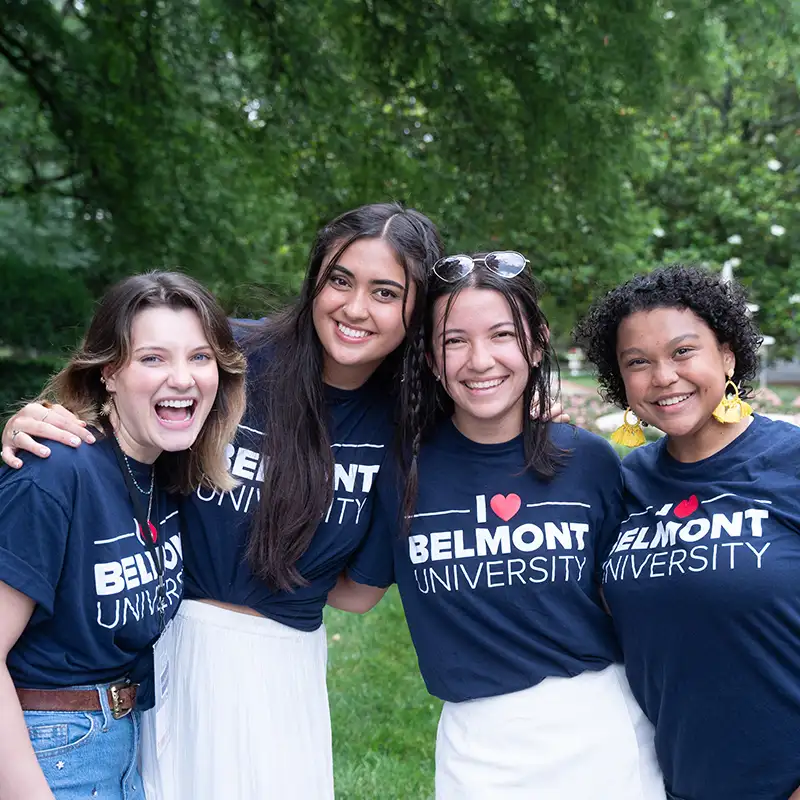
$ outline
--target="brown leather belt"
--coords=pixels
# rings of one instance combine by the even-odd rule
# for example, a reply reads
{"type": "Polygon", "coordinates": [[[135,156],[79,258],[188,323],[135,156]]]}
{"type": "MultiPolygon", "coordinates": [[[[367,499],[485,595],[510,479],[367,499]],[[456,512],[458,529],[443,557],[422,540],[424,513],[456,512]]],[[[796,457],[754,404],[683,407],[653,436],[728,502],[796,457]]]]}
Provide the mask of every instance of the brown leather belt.
{"type": "MultiPolygon", "coordinates": [[[[17,688],[16,690],[22,709],[26,711],[102,711],[99,693],[96,689],[50,689],[46,690],[17,688]]],[[[114,718],[119,719],[129,714],[135,705],[137,684],[115,683],[107,687],[108,704],[114,718]]]]}

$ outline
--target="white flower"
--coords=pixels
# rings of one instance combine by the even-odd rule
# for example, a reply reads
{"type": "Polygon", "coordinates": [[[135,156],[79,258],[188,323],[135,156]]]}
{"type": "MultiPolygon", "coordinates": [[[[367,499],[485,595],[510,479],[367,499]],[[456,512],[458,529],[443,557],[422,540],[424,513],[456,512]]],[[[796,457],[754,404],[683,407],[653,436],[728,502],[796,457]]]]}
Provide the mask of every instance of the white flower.
{"type": "Polygon", "coordinates": [[[772,171],[777,171],[781,169],[782,163],[776,159],[770,159],[767,163],[767,167],[772,171]]]}
{"type": "Polygon", "coordinates": [[[670,20],[674,18],[675,17],[675,13],[673,10],[669,10],[664,13],[663,18],[666,20],[670,20]]]}
{"type": "Polygon", "coordinates": [[[773,134],[769,132],[764,138],[765,143],[769,144],[773,144],[777,141],[777,137],[773,134]]]}
{"type": "Polygon", "coordinates": [[[429,133],[425,133],[423,137],[423,140],[425,143],[429,143],[433,142],[434,137],[429,133]]]}
{"type": "Polygon", "coordinates": [[[741,264],[741,259],[737,257],[729,259],[723,263],[723,268],[738,268],[741,264]]]}
{"type": "Polygon", "coordinates": [[[783,226],[777,224],[773,224],[770,229],[771,234],[774,236],[779,237],[784,235],[786,231],[783,226]]]}
{"type": "Polygon", "coordinates": [[[738,245],[742,244],[742,238],[739,234],[735,234],[728,237],[727,242],[733,245],[738,245]]]}
{"type": "Polygon", "coordinates": [[[663,238],[666,234],[666,233],[663,228],[657,227],[652,230],[652,234],[658,238],[663,238]]]}

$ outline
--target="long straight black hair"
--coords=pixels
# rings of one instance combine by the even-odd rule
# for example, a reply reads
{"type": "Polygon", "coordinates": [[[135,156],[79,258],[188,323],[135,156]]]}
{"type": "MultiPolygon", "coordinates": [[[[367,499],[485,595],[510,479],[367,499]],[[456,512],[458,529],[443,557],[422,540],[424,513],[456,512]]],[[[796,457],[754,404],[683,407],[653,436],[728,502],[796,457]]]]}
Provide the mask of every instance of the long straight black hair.
{"type": "MultiPolygon", "coordinates": [[[[546,480],[554,477],[566,454],[552,443],[548,434],[548,418],[552,402],[551,375],[558,372],[558,366],[551,347],[548,322],[539,305],[540,290],[527,270],[513,278],[502,278],[478,260],[485,254],[477,253],[472,256],[476,259],[474,270],[459,281],[447,283],[432,275],[427,295],[424,324],[417,332],[416,339],[409,349],[418,356],[409,361],[407,371],[408,395],[416,400],[406,407],[403,416],[403,511],[404,521],[414,513],[418,490],[418,458],[422,442],[441,421],[454,415],[455,405],[446,390],[445,369],[438,383],[430,367],[437,349],[446,365],[446,352],[443,342],[436,342],[433,337],[437,300],[446,297],[442,327],[446,326],[447,319],[458,295],[466,288],[488,289],[500,293],[509,305],[518,342],[529,369],[529,377],[523,393],[523,436],[525,467],[546,480]]],[[[407,531],[411,528],[404,522],[403,528],[407,531]]]]}
{"type": "MultiPolygon", "coordinates": [[[[367,205],[344,213],[319,231],[310,252],[307,274],[298,300],[252,331],[245,339],[245,351],[255,356],[260,349],[265,354],[263,370],[249,381],[249,403],[263,429],[264,480],[259,504],[253,518],[247,553],[253,572],[276,590],[289,590],[307,583],[296,566],[332,502],[334,465],[327,423],[323,378],[323,348],[313,322],[313,304],[333,268],[347,248],[359,239],[380,239],[390,247],[404,271],[406,286],[403,299],[403,320],[407,320],[407,335],[413,342],[422,323],[428,273],[443,249],[434,224],[423,214],[395,203],[367,205]],[[416,288],[414,308],[409,307],[412,285],[416,288]]],[[[390,354],[378,369],[375,379],[384,382],[388,404],[391,397],[407,393],[406,381],[401,381],[408,340],[390,354]]]]}

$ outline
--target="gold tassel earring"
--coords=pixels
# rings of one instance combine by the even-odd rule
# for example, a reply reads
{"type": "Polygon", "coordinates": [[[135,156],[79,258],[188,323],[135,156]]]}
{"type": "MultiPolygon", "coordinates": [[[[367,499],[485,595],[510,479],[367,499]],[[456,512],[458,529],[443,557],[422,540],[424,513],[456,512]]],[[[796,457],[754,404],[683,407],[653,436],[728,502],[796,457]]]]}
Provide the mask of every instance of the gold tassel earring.
{"type": "Polygon", "coordinates": [[[739,396],[739,387],[731,380],[729,376],[725,386],[723,397],[718,405],[711,414],[719,422],[723,424],[731,424],[739,422],[753,413],[752,407],[739,396]],[[734,393],[728,394],[729,386],[734,393]]]}
{"type": "Polygon", "coordinates": [[[632,448],[645,444],[646,440],[641,422],[628,406],[624,413],[623,424],[614,431],[611,435],[611,441],[617,444],[632,448]],[[632,414],[636,420],[635,424],[628,422],[628,414],[632,414]]]}

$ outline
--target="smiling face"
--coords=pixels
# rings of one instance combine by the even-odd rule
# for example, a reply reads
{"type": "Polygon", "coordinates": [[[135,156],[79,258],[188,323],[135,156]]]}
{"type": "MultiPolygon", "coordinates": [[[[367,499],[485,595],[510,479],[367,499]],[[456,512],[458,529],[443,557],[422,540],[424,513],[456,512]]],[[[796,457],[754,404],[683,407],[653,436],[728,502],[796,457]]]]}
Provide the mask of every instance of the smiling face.
{"type": "Polygon", "coordinates": [[[691,310],[678,308],[656,308],[631,314],[620,322],[617,335],[617,358],[629,405],[639,418],[660,429],[672,439],[701,439],[706,433],[718,434],[723,427],[711,415],[723,396],[728,373],[733,374],[735,358],[728,345],[720,345],[710,327],[691,310]]]}
{"type": "Polygon", "coordinates": [[[320,274],[321,287],[313,302],[313,323],[324,350],[324,381],[330,385],[346,389],[357,388],[365,382],[385,358],[403,342],[406,334],[406,324],[413,308],[415,293],[414,285],[410,285],[404,310],[404,300],[407,278],[391,247],[383,240],[375,238],[361,238],[350,245],[329,270],[323,269],[320,274]]]}
{"type": "Polygon", "coordinates": [[[174,452],[187,449],[194,443],[214,403],[219,383],[218,365],[197,313],[192,310],[159,306],[145,309],[137,313],[132,322],[130,337],[130,362],[115,370],[107,366],[104,371],[107,390],[114,400],[111,422],[123,451],[136,460],[151,464],[162,451],[174,452]]]}
{"type": "MultiPolygon", "coordinates": [[[[448,311],[447,306],[452,294],[437,298],[434,309],[433,352],[433,368],[455,405],[454,423],[463,434],[474,441],[486,443],[509,441],[521,432],[523,417],[523,394],[530,377],[530,368],[522,351],[508,301],[498,291],[469,287],[456,294],[448,311]]],[[[532,360],[538,361],[540,354],[534,351],[532,360]]]]}

